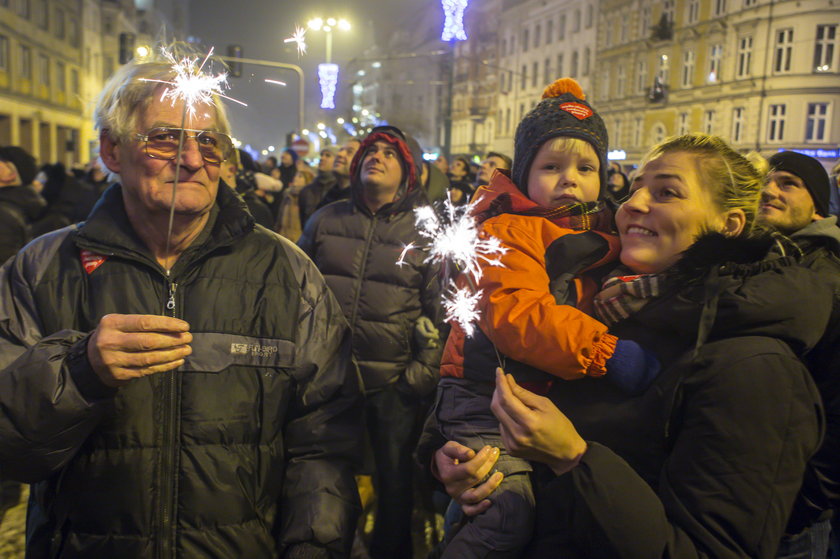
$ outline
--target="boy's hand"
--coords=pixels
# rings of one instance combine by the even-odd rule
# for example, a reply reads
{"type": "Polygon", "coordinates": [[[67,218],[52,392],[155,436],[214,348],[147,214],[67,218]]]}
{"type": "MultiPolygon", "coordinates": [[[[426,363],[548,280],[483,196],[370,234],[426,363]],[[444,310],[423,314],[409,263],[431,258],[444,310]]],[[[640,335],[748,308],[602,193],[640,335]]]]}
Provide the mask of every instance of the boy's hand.
{"type": "Polygon", "coordinates": [[[416,342],[421,349],[435,349],[439,347],[440,339],[440,335],[439,331],[428,317],[424,316],[420,316],[415,323],[414,333],[416,342]]]}
{"type": "Polygon", "coordinates": [[[606,377],[625,392],[631,395],[637,395],[645,390],[659,374],[661,367],[657,357],[651,352],[632,340],[621,339],[617,341],[614,353],[606,362],[606,377]]]}

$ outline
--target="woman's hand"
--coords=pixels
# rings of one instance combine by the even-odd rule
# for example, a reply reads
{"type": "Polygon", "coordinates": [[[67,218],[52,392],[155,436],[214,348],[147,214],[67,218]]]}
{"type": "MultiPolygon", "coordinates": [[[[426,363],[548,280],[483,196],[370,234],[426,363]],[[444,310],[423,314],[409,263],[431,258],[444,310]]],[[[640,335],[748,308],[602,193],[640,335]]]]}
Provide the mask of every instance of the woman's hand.
{"type": "Polygon", "coordinates": [[[499,456],[499,449],[486,446],[477,453],[471,449],[454,441],[450,441],[435,452],[433,464],[433,473],[444,485],[448,494],[461,505],[463,512],[470,517],[484,512],[492,504],[487,498],[501,483],[504,475],[500,472],[495,472],[483,483],[479,484],[490,472],[499,456]]]}
{"type": "Polygon", "coordinates": [[[557,476],[572,470],[588,447],[567,417],[547,398],[537,395],[519,386],[511,375],[505,375],[501,368],[496,369],[496,388],[493,395],[491,409],[499,421],[502,439],[508,451],[512,455],[547,464],[557,476]]]}

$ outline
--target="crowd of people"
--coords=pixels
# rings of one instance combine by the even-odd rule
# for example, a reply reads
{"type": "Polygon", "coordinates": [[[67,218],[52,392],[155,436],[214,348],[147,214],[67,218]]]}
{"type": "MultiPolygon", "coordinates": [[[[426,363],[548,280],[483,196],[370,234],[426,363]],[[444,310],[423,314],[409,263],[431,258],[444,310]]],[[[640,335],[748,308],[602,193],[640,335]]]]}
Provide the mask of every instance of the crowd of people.
{"type": "Polygon", "coordinates": [[[82,170],[43,166],[19,147],[0,147],[0,478],[6,488],[28,483],[27,557],[416,558],[414,517],[419,509],[444,523],[429,558],[810,558],[840,557],[832,527],[840,500],[840,234],[837,222],[838,186],[819,161],[795,152],[740,155],[719,137],[693,133],[667,139],[650,150],[633,172],[607,161],[608,129],[575,80],[557,79],[518,125],[513,152],[427,161],[411,132],[388,124],[319,152],[314,169],[290,148],[260,163],[233,145],[224,105],[216,98],[194,113],[160,95],[173,74],[166,60],[126,63],[112,76],[98,100],[99,161],[82,170]],[[429,240],[417,229],[415,209],[447,199],[467,208],[482,233],[504,246],[500,266],[483,262],[475,290],[481,314],[473,334],[443,319],[441,264],[427,258],[429,240]]]}

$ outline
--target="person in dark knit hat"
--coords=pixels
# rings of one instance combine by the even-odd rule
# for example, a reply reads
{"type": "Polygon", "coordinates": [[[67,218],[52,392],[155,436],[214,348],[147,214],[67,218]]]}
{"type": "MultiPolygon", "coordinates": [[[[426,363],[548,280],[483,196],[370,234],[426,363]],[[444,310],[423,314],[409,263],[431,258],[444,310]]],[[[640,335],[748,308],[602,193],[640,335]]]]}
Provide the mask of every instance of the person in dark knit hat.
{"type": "Polygon", "coordinates": [[[0,147],[0,265],[26,244],[32,237],[32,225],[41,215],[46,205],[45,201],[31,186],[37,170],[34,158],[21,148],[14,146],[0,147]]]}
{"type": "MultiPolygon", "coordinates": [[[[837,226],[837,217],[828,213],[831,186],[827,172],[817,159],[792,151],[785,151],[773,155],[768,161],[770,168],[762,193],[757,219],[760,224],[785,234],[801,251],[800,264],[817,272],[834,283],[834,299],[831,318],[818,344],[803,360],[814,379],[825,407],[825,417],[840,418],[840,297],[840,230],[837,226]]],[[[778,557],[827,557],[831,512],[840,506],[840,423],[828,420],[821,448],[808,462],[805,476],[779,547],[778,557]]]]}
{"type": "Polygon", "coordinates": [[[828,217],[831,186],[828,175],[824,167],[815,159],[806,155],[791,151],[784,151],[773,155],[768,162],[771,169],[766,185],[762,193],[759,217],[761,222],[787,234],[800,230],[814,220],[828,217]]]}
{"type": "Polygon", "coordinates": [[[0,161],[5,161],[13,164],[16,169],[20,181],[19,184],[23,186],[27,186],[31,184],[35,177],[38,171],[35,158],[22,148],[15,146],[7,146],[0,148],[0,161]]]}
{"type": "Polygon", "coordinates": [[[599,285],[600,271],[616,262],[620,244],[612,232],[612,216],[602,199],[605,192],[608,136],[602,119],[587,102],[578,82],[564,77],[546,88],[541,102],[523,118],[516,131],[512,171],[496,169],[488,185],[478,188],[470,205],[484,235],[495,237],[507,251],[500,257],[503,266],[483,265],[477,289],[483,292],[477,309],[481,314],[480,327],[469,338],[461,324],[453,323],[442,360],[435,419],[443,437],[478,452],[487,445],[501,449],[495,468],[504,475],[491,506],[470,520],[447,543],[442,557],[467,558],[519,555],[531,537],[535,519],[534,498],[529,476],[532,467],[526,460],[512,456],[504,447],[498,421],[491,410],[495,363],[504,362],[506,371],[544,392],[552,382],[605,375],[628,393],[640,392],[658,374],[659,361],[633,341],[620,340],[607,332],[609,327],[587,314],[599,285]]]}

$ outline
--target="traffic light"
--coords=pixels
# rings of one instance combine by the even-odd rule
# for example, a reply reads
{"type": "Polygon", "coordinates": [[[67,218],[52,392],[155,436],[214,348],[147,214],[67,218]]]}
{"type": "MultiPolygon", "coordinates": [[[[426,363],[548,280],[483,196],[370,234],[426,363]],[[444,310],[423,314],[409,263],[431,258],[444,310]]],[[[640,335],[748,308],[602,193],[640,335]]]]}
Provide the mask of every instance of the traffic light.
{"type": "Polygon", "coordinates": [[[135,34],[124,32],[119,34],[119,63],[122,64],[128,63],[134,56],[135,40],[135,34]]]}
{"type": "MultiPolygon", "coordinates": [[[[242,62],[234,62],[228,61],[230,72],[230,77],[241,77],[242,73],[242,62]]],[[[242,58],[242,47],[239,45],[228,45],[227,50],[227,56],[231,58],[242,58]]]]}

